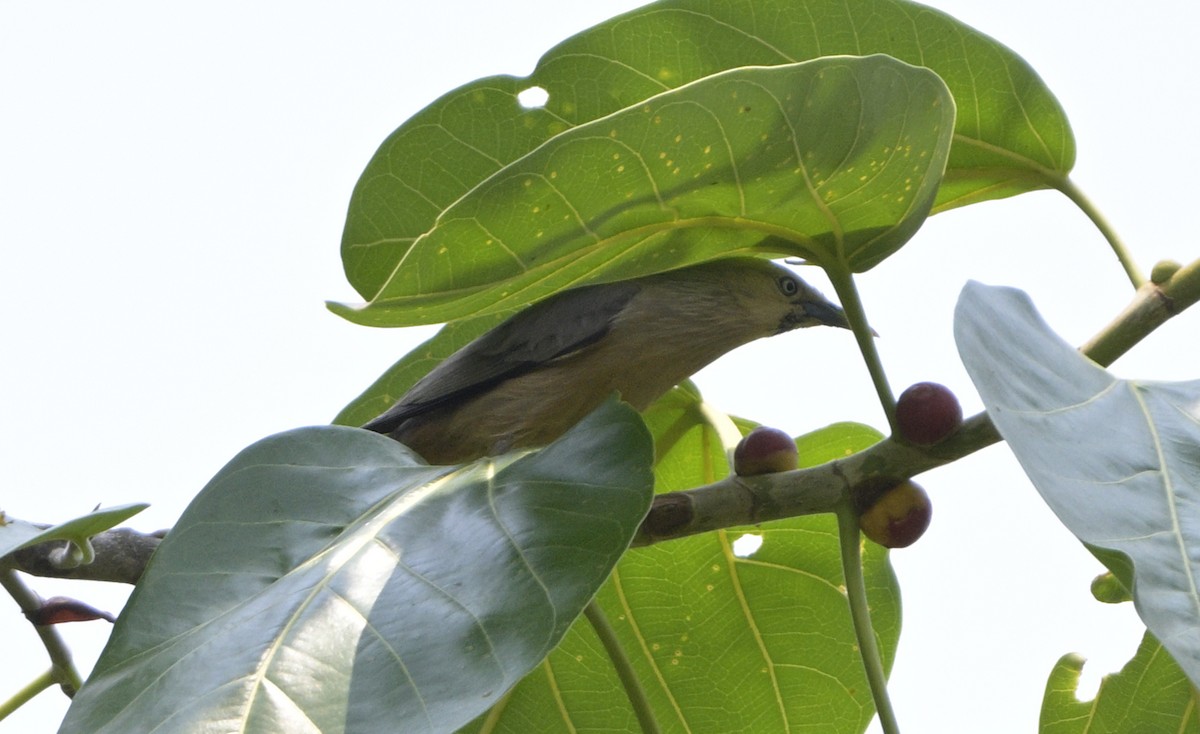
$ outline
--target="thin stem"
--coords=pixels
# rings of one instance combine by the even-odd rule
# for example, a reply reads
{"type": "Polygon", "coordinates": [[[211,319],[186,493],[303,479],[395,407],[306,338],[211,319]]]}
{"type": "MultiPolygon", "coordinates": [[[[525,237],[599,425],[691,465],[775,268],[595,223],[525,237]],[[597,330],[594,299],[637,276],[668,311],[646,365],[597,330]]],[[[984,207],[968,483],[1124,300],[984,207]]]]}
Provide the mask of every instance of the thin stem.
{"type": "Polygon", "coordinates": [[[848,496],[840,504],[836,513],[838,520],[842,564],[851,616],[862,660],[875,704],[881,727],[885,734],[899,734],[899,727],[888,695],[885,670],[871,621],[861,560],[861,538],[857,515],[848,496]]]}
{"type": "Polygon", "coordinates": [[[584,613],[612,662],[644,734],[659,734],[660,728],[644,690],[614,629],[598,603],[593,598],[584,609],[584,613]]]}
{"type": "MultiPolygon", "coordinates": [[[[53,625],[35,625],[35,629],[40,637],[52,663],[51,673],[67,696],[72,697],[82,684],[82,679],[73,662],[70,650],[53,625]]],[[[16,572],[10,569],[2,569],[0,573],[0,584],[13,597],[24,612],[36,611],[41,605],[41,599],[17,577],[16,572]]]]}
{"type": "Polygon", "coordinates": [[[729,465],[734,466],[733,454],[742,437],[741,433],[730,416],[704,400],[699,403],[699,408],[702,415],[716,433],[726,453],[726,457],[729,465]]]}
{"type": "Polygon", "coordinates": [[[1064,177],[1055,181],[1056,188],[1070,199],[1089,218],[1109,244],[1135,289],[1139,288],[1147,281],[1115,229],[1096,206],[1075,184],[1071,179],[1064,177]]]}
{"type": "Polygon", "coordinates": [[[23,705],[34,698],[37,694],[53,685],[55,681],[53,669],[48,669],[28,684],[6,701],[0,702],[0,720],[4,719],[23,705]]]}
{"type": "Polygon", "coordinates": [[[863,306],[852,275],[849,271],[827,267],[826,272],[837,293],[851,326],[892,433],[896,434],[895,413],[895,400],[889,384],[875,344],[876,335],[868,324],[863,306]]]}

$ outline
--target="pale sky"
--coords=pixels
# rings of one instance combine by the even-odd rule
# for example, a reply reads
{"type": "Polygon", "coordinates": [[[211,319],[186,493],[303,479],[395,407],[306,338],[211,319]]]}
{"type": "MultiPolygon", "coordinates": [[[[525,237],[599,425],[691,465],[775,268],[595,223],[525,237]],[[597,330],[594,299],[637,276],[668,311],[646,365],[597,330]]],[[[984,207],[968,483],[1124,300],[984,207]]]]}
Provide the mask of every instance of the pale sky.
{"type": "MultiPolygon", "coordinates": [[[[4,469],[0,509],[25,520],[56,523],[105,505],[147,500],[154,506],[131,522],[143,531],[170,526],[205,481],[242,447],[279,430],[324,422],[432,329],[374,330],[352,325],[325,311],[324,300],[357,300],[341,273],[338,249],[347,200],[360,171],[386,135],[418,109],[459,84],[497,73],[526,74],[553,43],[638,3],[598,0],[585,4],[530,0],[502,4],[445,0],[435,3],[208,3],[186,7],[145,2],[0,4],[0,205],[4,354],[0,367],[0,452],[4,469]]],[[[1104,606],[1091,599],[1087,585],[1101,567],[1052,516],[1002,445],[918,478],[934,499],[934,524],[920,543],[893,554],[904,598],[904,627],[891,690],[902,727],[917,732],[1033,732],[1047,675],[1061,654],[1081,652],[1100,673],[1130,658],[1142,631],[1130,605],[1104,606]]],[[[1181,0],[1135,9],[1128,3],[947,0],[936,5],[1021,52],[1067,109],[1078,142],[1075,179],[1108,215],[1146,271],[1162,256],[1188,261],[1200,250],[1191,231],[1200,161],[1193,139],[1200,106],[1193,49],[1200,11],[1181,0]]],[[[1101,236],[1063,196],[1043,192],[935,216],[905,249],[859,281],[894,389],[927,379],[951,385],[970,414],[981,407],[954,349],[950,328],[954,300],[967,278],[1027,289],[1053,328],[1078,345],[1117,314],[1131,293],[1101,236]]],[[[787,335],[732,353],[696,378],[707,398],[721,408],[798,434],[842,419],[885,425],[852,340],[830,331],[787,335]]],[[[1179,380],[1200,377],[1196,313],[1189,313],[1159,331],[1114,368],[1123,377],[1179,380]]],[[[36,637],[9,601],[0,696],[8,697],[47,664],[36,637]]],[[[0,732],[53,732],[65,709],[65,699],[53,690],[0,724],[0,732]]],[[[118,612],[127,588],[36,579],[31,583],[41,595],[68,594],[118,612]]],[[[85,673],[109,632],[105,622],[63,627],[85,673]]]]}

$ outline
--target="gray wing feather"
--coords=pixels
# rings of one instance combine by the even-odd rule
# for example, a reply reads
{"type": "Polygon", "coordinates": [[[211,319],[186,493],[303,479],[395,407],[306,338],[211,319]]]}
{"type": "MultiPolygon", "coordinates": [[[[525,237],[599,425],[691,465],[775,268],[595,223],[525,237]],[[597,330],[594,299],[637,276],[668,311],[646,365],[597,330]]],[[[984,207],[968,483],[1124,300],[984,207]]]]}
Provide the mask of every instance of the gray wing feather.
{"type": "Polygon", "coordinates": [[[417,382],[392,408],[366,424],[364,428],[383,433],[390,433],[408,419],[452,402],[466,400],[512,378],[529,372],[550,361],[575,352],[599,340],[610,330],[613,321],[640,289],[638,283],[624,282],[584,287],[561,292],[516,314],[454,353],[417,382]]]}

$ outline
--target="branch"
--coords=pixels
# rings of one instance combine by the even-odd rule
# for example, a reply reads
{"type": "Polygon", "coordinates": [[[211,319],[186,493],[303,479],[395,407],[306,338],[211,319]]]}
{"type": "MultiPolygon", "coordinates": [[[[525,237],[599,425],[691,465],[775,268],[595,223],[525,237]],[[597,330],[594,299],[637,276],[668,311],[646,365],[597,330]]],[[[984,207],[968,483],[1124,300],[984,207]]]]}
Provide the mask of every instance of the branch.
{"type": "MultiPolygon", "coordinates": [[[[1000,436],[985,413],[969,417],[955,434],[933,447],[921,448],[889,438],[849,457],[807,469],[753,477],[732,476],[702,487],[657,496],[632,545],[641,546],[713,530],[803,515],[834,511],[843,491],[848,489],[852,497],[862,498],[902,480],[962,458],[1000,440],[1000,436]]],[[[1137,291],[1131,304],[1111,323],[1080,350],[1102,366],[1109,365],[1163,323],[1200,300],[1200,259],[1158,283],[1148,282],[1137,291]]],[[[64,570],[50,562],[51,552],[61,546],[60,542],[45,543],[18,551],[3,559],[7,566],[38,576],[135,583],[166,531],[144,534],[125,527],[97,534],[92,540],[97,555],[94,563],[64,570]]]]}
{"type": "Polygon", "coordinates": [[[847,489],[857,498],[883,490],[907,478],[954,461],[1000,440],[994,426],[984,412],[967,419],[956,433],[935,447],[921,448],[889,438],[850,456],[811,468],[750,477],[730,476],[709,485],[657,496],[633,541],[634,547],[729,527],[754,524],[809,514],[833,512],[847,489]]]}
{"type": "Polygon", "coordinates": [[[18,550],[2,559],[5,566],[36,576],[126,583],[135,584],[140,577],[152,554],[165,535],[165,530],[144,534],[129,528],[118,528],[97,534],[90,540],[96,553],[94,562],[64,569],[54,563],[52,556],[65,545],[65,541],[50,541],[18,550]]]}
{"type": "MultiPolygon", "coordinates": [[[[965,457],[1002,439],[985,412],[968,418],[957,432],[934,447],[919,447],[888,438],[856,454],[812,468],[753,477],[731,476],[706,486],[657,496],[632,543],[636,547],[714,530],[810,514],[834,512],[843,492],[848,491],[858,506],[870,503],[863,500],[903,480],[965,457]]],[[[1162,324],[1200,300],[1200,259],[1179,269],[1160,283],[1148,282],[1139,288],[1132,301],[1110,324],[1081,348],[1082,352],[1102,366],[1108,366],[1162,324]]]]}
{"type": "MultiPolygon", "coordinates": [[[[34,695],[50,682],[57,682],[64,693],[69,697],[73,697],[82,684],[82,679],[73,662],[70,651],[56,629],[53,625],[35,625],[34,627],[41,639],[51,661],[51,668],[46,675],[41,676],[22,693],[18,695],[18,699],[30,691],[34,691],[34,695]]],[[[28,615],[35,612],[41,604],[41,599],[21,581],[12,569],[0,569],[0,584],[18,604],[22,611],[28,615]]]]}

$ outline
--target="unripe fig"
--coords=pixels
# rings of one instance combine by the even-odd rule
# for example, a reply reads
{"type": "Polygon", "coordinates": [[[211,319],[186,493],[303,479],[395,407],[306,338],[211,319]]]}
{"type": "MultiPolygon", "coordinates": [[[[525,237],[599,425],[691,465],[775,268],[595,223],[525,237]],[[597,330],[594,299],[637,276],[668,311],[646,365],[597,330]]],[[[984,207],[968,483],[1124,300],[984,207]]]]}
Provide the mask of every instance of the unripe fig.
{"type": "Polygon", "coordinates": [[[1151,273],[1151,282],[1157,285],[1161,285],[1165,283],[1182,267],[1179,262],[1171,260],[1162,260],[1155,264],[1151,273]]]}
{"type": "Polygon", "coordinates": [[[764,426],[760,426],[755,428],[739,442],[734,452],[734,472],[740,476],[751,476],[792,470],[798,467],[798,454],[795,442],[788,434],[778,429],[764,426]]]}
{"type": "Polygon", "coordinates": [[[907,547],[916,541],[928,528],[932,513],[932,507],[929,497],[921,487],[910,480],[906,480],[885,491],[859,518],[860,528],[869,539],[885,547],[892,548],[907,547]]]}
{"type": "Polygon", "coordinates": [[[945,386],[931,382],[921,382],[911,386],[902,393],[896,405],[896,418],[899,435],[904,441],[923,446],[931,446],[945,439],[961,425],[963,416],[961,407],[955,395],[945,386]]]}

